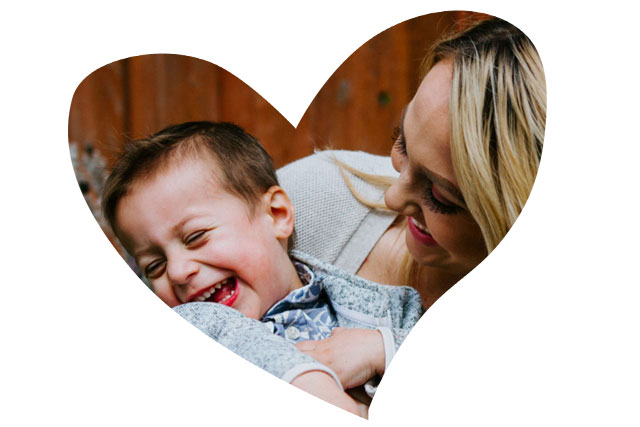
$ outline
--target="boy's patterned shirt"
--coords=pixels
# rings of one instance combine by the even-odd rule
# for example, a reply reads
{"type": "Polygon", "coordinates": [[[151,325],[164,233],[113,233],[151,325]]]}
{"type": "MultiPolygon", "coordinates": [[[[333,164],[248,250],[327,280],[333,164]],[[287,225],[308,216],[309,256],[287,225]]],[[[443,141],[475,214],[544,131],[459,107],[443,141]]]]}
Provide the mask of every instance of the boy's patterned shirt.
{"type": "Polygon", "coordinates": [[[331,335],[332,331],[338,324],[335,313],[324,290],[322,277],[318,276],[306,265],[297,261],[292,261],[303,284],[301,288],[295,290],[268,310],[261,320],[275,334],[283,337],[293,343],[308,340],[319,340],[327,338],[331,335]]]}

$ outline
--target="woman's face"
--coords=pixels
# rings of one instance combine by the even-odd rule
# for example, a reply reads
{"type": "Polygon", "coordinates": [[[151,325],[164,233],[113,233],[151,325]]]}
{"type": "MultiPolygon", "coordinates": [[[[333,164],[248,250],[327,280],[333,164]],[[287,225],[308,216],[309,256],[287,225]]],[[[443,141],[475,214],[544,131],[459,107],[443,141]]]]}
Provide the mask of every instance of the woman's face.
{"type": "Polygon", "coordinates": [[[389,208],[408,217],[408,227],[406,233],[406,244],[414,259],[421,264],[444,269],[451,274],[464,275],[480,263],[487,253],[483,238],[479,227],[468,211],[456,180],[451,156],[449,138],[449,100],[452,83],[452,61],[442,60],[435,65],[423,80],[414,98],[404,109],[399,130],[391,155],[393,166],[400,174],[399,178],[385,193],[385,202],[389,208]]]}

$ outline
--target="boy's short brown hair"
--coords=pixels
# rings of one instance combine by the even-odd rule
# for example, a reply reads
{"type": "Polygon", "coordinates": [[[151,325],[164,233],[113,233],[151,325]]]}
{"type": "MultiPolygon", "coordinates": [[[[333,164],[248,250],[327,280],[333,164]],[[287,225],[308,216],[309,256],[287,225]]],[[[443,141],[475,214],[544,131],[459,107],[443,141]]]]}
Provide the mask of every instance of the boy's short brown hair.
{"type": "Polygon", "coordinates": [[[235,124],[223,122],[196,121],[170,126],[147,138],[127,143],[105,183],[102,196],[102,211],[112,229],[117,235],[115,216],[118,203],[131,189],[134,183],[151,178],[157,173],[186,158],[211,161],[212,171],[227,191],[244,199],[250,208],[254,207],[263,193],[278,183],[272,159],[257,140],[235,124]]]}

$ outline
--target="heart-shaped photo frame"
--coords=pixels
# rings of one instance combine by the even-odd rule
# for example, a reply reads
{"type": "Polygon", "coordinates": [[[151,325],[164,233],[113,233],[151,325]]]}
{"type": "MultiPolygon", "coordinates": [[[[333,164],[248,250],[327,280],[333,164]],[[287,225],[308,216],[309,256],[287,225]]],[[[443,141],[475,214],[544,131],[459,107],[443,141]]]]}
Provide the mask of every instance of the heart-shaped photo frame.
{"type": "Polygon", "coordinates": [[[271,373],[331,403],[364,417],[379,381],[401,342],[426,309],[485,258],[508,232],[523,207],[534,182],[542,149],[546,99],[542,66],[533,46],[515,27],[482,14],[457,11],[427,15],[406,21],[379,34],[353,53],[323,86],[296,128],[241,80],[214,64],[187,56],[154,54],[123,59],[96,70],[80,84],[72,100],[69,122],[70,150],[78,182],[92,213],[118,251],[164,302],[212,338],[271,373]],[[273,169],[253,137],[259,140],[278,170],[276,181],[252,177],[256,169],[273,169]],[[123,147],[142,146],[122,156],[123,147]],[[448,33],[465,34],[444,40],[448,33]],[[217,182],[218,191],[205,186],[217,182]]]}

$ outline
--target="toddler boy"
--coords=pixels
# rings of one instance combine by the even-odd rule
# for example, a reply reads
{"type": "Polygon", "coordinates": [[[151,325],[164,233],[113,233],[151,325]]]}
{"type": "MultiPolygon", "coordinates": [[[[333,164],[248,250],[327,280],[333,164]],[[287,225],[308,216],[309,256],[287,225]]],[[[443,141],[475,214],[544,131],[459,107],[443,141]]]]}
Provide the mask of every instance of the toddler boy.
{"type": "Polygon", "coordinates": [[[146,139],[129,144],[108,178],[103,194],[103,212],[124,247],[133,255],[157,296],[196,326],[233,351],[281,378],[353,412],[357,412],[332,370],[297,350],[291,343],[328,338],[337,326],[377,329],[381,332],[377,347],[382,363],[377,372],[382,373],[399,345],[421,314],[420,296],[413,289],[378,285],[353,276],[301,253],[288,251],[287,241],[293,232],[294,210],[285,192],[279,186],[271,159],[256,139],[231,123],[189,122],[165,129],[146,139]],[[322,391],[307,386],[310,372],[323,383],[322,391]]]}

